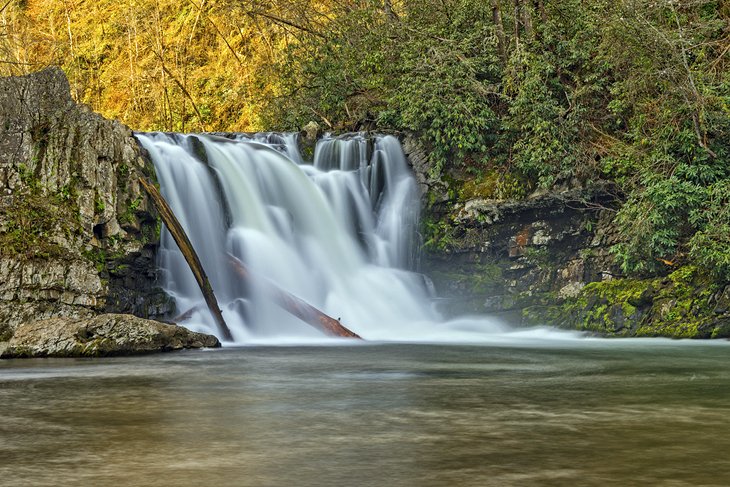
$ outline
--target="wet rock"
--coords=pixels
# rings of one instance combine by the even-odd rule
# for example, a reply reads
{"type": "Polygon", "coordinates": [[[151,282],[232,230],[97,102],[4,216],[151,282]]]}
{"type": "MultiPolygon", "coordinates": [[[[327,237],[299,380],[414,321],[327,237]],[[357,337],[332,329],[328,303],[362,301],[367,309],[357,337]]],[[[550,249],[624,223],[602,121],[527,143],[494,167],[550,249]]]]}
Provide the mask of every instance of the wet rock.
{"type": "Polygon", "coordinates": [[[423,196],[427,196],[431,199],[431,203],[442,203],[449,200],[448,187],[448,183],[432,173],[432,165],[428,158],[429,150],[419,138],[412,134],[408,134],[401,139],[402,147],[407,159],[413,170],[420,191],[423,196]]]}
{"type": "Polygon", "coordinates": [[[220,343],[214,336],[190,331],[183,327],[139,318],[131,315],[113,314],[104,314],[93,317],[79,319],[69,318],[54,318],[26,323],[17,327],[10,338],[0,344],[0,358],[39,357],[73,357],[127,355],[161,352],[191,348],[219,347],[220,343]]]}
{"type": "Polygon", "coordinates": [[[719,292],[714,296],[713,303],[714,304],[713,313],[720,315],[730,312],[730,286],[726,286],[721,292],[719,292]]]}
{"type": "Polygon", "coordinates": [[[311,121],[302,127],[302,131],[307,139],[311,142],[316,140],[320,132],[320,127],[318,123],[313,121],[311,121]]]}

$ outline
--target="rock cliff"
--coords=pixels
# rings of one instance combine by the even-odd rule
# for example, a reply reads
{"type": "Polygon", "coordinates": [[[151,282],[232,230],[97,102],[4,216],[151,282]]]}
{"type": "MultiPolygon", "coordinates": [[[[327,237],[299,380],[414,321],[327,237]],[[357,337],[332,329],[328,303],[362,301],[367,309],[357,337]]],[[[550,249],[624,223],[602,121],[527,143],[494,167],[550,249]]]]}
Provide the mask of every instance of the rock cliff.
{"type": "Polygon", "coordinates": [[[143,157],[130,129],[116,122],[107,120],[71,100],[68,80],[59,68],[49,68],[27,76],[0,78],[0,341],[11,336],[19,325],[44,318],[89,318],[105,312],[127,313],[146,318],[161,316],[172,309],[171,299],[156,285],[155,253],[158,245],[160,225],[148,199],[137,181],[140,176],[155,177],[151,163],[143,157]]]}
{"type": "Polygon", "coordinates": [[[601,222],[610,215],[605,205],[610,204],[610,197],[600,190],[577,190],[514,201],[475,199],[451,205],[450,226],[444,228],[436,245],[430,245],[424,254],[423,269],[432,279],[441,298],[441,309],[447,314],[466,312],[507,314],[514,321],[521,321],[522,309],[537,305],[542,305],[577,296],[585,284],[612,278],[616,273],[609,251],[613,236],[601,222]]]}

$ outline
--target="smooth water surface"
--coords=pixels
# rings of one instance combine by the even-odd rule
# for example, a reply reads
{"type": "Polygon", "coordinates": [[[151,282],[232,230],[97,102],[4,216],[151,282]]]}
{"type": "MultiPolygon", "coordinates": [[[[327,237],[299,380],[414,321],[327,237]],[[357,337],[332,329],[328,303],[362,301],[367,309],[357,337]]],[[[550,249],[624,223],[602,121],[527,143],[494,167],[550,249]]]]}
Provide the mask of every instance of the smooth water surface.
{"type": "Polygon", "coordinates": [[[353,346],[253,347],[119,359],[0,361],[0,481],[3,485],[346,486],[434,486],[615,485],[730,485],[730,364],[728,343],[644,341],[568,340],[544,344],[484,346],[376,344],[353,346]]]}

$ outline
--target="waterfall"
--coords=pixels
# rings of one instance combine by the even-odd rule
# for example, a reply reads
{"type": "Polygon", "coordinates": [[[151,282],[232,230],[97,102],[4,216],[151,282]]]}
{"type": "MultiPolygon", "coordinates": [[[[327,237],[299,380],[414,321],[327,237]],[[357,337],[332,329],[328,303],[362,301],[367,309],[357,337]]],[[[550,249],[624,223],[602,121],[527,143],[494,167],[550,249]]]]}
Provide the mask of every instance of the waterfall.
{"type": "MultiPolygon", "coordinates": [[[[311,163],[303,162],[294,135],[278,134],[240,135],[233,139],[215,136],[152,133],[136,135],[153,160],[162,192],[185,229],[204,266],[236,343],[245,343],[263,339],[319,339],[321,334],[277,307],[266,298],[254,279],[245,284],[230,268],[226,253],[235,255],[255,273],[336,318],[364,338],[388,336],[390,330],[401,329],[404,324],[432,322],[440,319],[430,306],[423,277],[413,271],[416,262],[419,203],[417,187],[397,139],[391,136],[368,138],[358,135],[320,140],[311,163]]],[[[163,229],[159,254],[162,285],[176,301],[178,313],[199,306],[185,325],[197,331],[216,332],[215,322],[201,303],[203,299],[192,274],[169,233],[163,229]]]]}

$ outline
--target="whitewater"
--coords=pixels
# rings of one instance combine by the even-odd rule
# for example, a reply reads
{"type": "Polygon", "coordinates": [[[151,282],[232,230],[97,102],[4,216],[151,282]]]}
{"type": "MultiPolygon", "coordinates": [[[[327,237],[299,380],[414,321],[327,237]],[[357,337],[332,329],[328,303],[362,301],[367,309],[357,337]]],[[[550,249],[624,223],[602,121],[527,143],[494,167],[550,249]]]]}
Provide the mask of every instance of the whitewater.
{"type": "MultiPolygon", "coordinates": [[[[323,138],[317,142],[312,162],[303,160],[295,135],[271,133],[225,137],[208,134],[135,134],[153,161],[162,193],[187,233],[207,273],[233,337],[231,344],[279,343],[284,344],[317,343],[333,340],[280,308],[266,295],[265,280],[319,308],[368,341],[466,342],[499,342],[576,339],[580,334],[547,329],[513,329],[492,316],[466,316],[446,321],[436,310],[428,279],[418,270],[420,194],[398,140],[392,136],[367,136],[360,134],[323,138]],[[244,263],[257,277],[243,282],[230,266],[229,253],[244,263]]],[[[163,229],[159,252],[160,284],[175,300],[178,314],[193,309],[183,324],[192,330],[216,334],[216,324],[206,307],[193,275],[168,231],[163,229]]]]}

